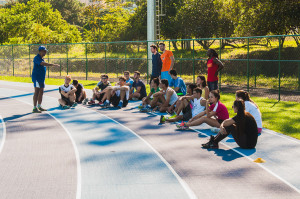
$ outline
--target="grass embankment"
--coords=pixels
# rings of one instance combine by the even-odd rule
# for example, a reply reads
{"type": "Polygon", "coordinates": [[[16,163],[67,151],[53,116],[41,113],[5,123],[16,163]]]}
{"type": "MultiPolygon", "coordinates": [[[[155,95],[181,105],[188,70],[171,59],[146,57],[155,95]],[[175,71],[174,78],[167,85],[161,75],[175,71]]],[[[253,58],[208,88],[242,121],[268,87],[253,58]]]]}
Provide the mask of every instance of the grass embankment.
{"type": "MultiPolygon", "coordinates": [[[[258,97],[251,98],[257,103],[260,108],[262,115],[263,123],[263,127],[295,138],[300,139],[300,103],[294,102],[286,102],[274,100],[273,99],[258,97]]],[[[221,101],[225,104],[229,111],[230,117],[235,116],[231,107],[235,98],[234,94],[222,93],[221,96],[221,101]]],[[[0,76],[0,80],[19,82],[31,83],[31,78],[27,77],[18,77],[4,76],[0,76]]],[[[84,86],[85,88],[90,89],[94,88],[98,81],[83,80],[79,80],[84,86]]],[[[50,78],[46,80],[46,84],[51,85],[62,85],[64,81],[63,79],[56,79],[50,78]]],[[[147,85],[147,92],[149,92],[149,85],[147,85]]]]}

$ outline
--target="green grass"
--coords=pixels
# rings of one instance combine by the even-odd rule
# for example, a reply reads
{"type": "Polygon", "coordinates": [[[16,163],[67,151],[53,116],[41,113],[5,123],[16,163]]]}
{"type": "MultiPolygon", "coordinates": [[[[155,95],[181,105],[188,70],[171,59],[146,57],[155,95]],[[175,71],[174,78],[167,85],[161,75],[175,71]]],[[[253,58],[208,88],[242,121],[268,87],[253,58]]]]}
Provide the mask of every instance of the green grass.
{"type": "MultiPolygon", "coordinates": [[[[263,123],[263,127],[295,138],[300,139],[300,103],[294,102],[286,102],[282,101],[278,102],[277,100],[267,98],[259,97],[253,97],[252,99],[257,103],[259,107],[262,114],[263,123]]],[[[230,117],[234,117],[234,113],[231,107],[235,98],[234,94],[222,93],[221,96],[221,101],[225,104],[229,111],[230,117]]],[[[31,78],[27,77],[0,76],[0,80],[19,82],[31,83],[31,78]]],[[[64,79],[46,78],[46,84],[51,85],[63,85],[64,79]]],[[[95,87],[98,81],[80,80],[86,89],[91,89],[95,87]]],[[[148,94],[150,90],[149,85],[146,85],[148,94]]]]}

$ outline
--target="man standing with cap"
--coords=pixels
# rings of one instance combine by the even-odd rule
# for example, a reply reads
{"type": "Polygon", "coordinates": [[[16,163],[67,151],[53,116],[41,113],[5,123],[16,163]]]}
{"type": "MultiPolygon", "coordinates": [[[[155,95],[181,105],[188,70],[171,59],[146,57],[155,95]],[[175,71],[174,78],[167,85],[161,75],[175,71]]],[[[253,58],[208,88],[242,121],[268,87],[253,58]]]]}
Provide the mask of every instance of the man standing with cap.
{"type": "Polygon", "coordinates": [[[43,58],[46,55],[47,51],[46,47],[44,46],[40,46],[38,50],[39,50],[39,53],[35,56],[33,61],[34,65],[32,73],[32,83],[33,81],[35,92],[34,90],[33,103],[34,107],[32,112],[35,113],[41,113],[41,111],[47,111],[47,110],[41,107],[42,99],[45,86],[46,66],[59,66],[58,64],[54,64],[46,63],[43,58]]]}

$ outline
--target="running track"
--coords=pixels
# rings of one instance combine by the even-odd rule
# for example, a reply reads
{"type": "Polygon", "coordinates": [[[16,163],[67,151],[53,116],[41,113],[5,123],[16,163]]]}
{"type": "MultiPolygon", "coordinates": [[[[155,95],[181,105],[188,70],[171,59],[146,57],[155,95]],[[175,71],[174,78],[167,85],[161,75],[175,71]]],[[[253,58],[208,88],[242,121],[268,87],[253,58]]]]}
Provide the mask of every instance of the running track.
{"type": "Polygon", "coordinates": [[[0,188],[1,198],[88,198],[218,198],[300,198],[300,141],[268,130],[264,129],[255,150],[243,150],[237,147],[232,138],[225,139],[218,150],[207,150],[201,149],[201,144],[207,141],[207,137],[212,132],[204,125],[189,131],[177,131],[174,124],[159,124],[159,115],[141,113],[136,109],[137,103],[130,103],[127,108],[120,110],[107,109],[102,111],[99,107],[90,107],[79,106],[75,109],[61,110],[57,108],[57,100],[59,96],[57,86],[47,86],[43,104],[50,111],[40,114],[31,114],[32,106],[32,93],[33,89],[31,84],[0,81],[0,188]],[[268,161],[262,165],[253,162],[258,156],[268,161]]]}

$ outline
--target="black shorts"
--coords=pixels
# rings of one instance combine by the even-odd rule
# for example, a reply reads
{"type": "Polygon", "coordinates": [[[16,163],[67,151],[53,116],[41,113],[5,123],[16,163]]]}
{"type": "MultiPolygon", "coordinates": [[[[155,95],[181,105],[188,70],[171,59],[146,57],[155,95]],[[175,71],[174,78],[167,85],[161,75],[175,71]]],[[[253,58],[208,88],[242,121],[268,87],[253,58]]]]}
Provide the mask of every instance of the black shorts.
{"type": "Polygon", "coordinates": [[[187,121],[191,119],[192,117],[192,110],[190,106],[190,102],[182,111],[183,115],[183,121],[187,121]]]}
{"type": "Polygon", "coordinates": [[[61,95],[61,99],[66,102],[67,107],[68,106],[72,106],[74,103],[69,100],[69,98],[64,97],[66,96],[61,95]]]}
{"type": "MultiPolygon", "coordinates": [[[[117,107],[120,101],[120,97],[115,94],[115,95],[111,97],[110,101],[114,107],[117,107]]],[[[126,95],[125,98],[123,101],[123,107],[126,107],[128,103],[128,100],[126,99],[126,95]]]]}
{"type": "Polygon", "coordinates": [[[80,94],[76,94],[75,92],[76,96],[76,100],[74,100],[78,103],[80,103],[84,100],[83,96],[79,102],[79,100],[80,94]]]}
{"type": "Polygon", "coordinates": [[[106,93],[101,93],[99,97],[98,96],[97,94],[96,96],[96,100],[101,101],[103,98],[105,94],[106,93]]]}
{"type": "Polygon", "coordinates": [[[225,120],[218,119],[217,120],[220,124],[225,120]]]}

